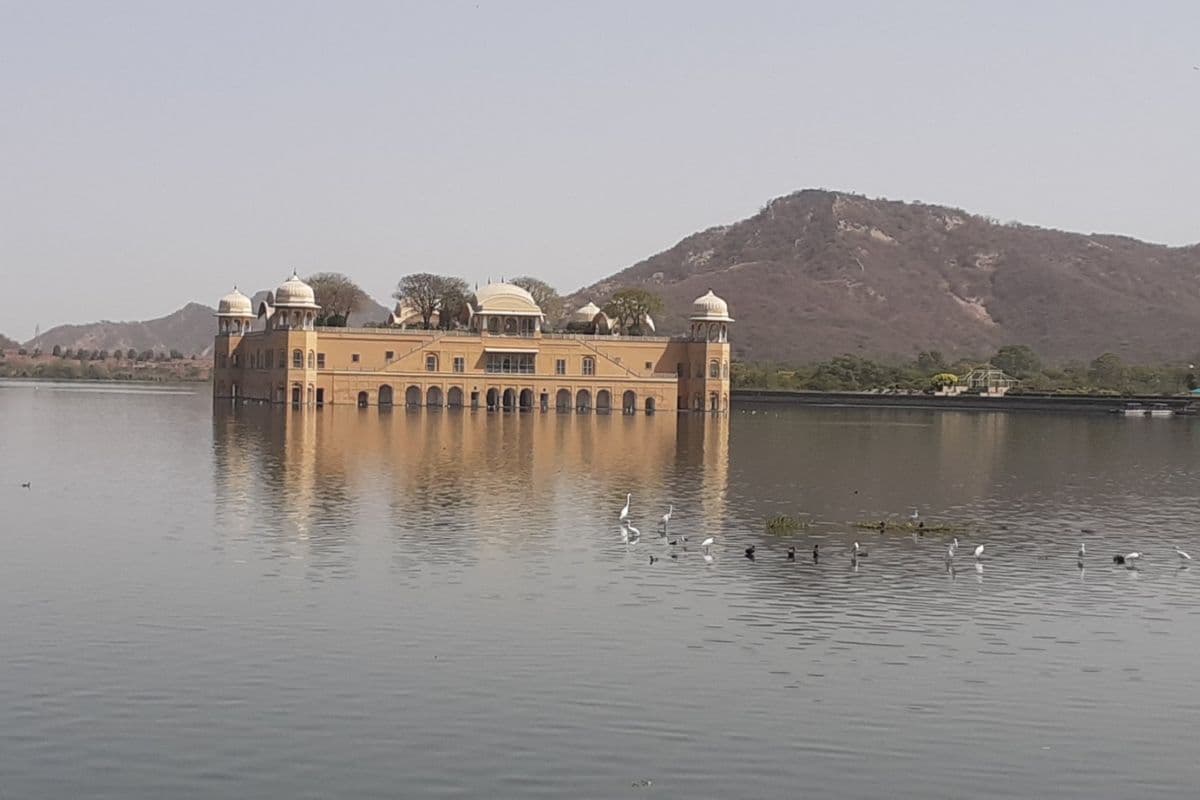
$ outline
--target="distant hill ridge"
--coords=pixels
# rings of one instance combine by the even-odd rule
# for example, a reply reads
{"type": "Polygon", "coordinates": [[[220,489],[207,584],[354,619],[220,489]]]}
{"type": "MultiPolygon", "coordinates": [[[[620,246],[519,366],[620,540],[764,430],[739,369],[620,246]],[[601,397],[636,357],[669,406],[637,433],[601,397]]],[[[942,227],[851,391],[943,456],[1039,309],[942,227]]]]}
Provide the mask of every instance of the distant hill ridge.
{"type": "Polygon", "coordinates": [[[579,291],[568,299],[573,307],[594,298],[598,303],[619,286],[643,286],[663,296],[667,306],[659,330],[682,331],[691,301],[711,287],[729,302],[737,323],[730,332],[737,358],[805,362],[845,353],[884,357],[911,357],[921,350],[938,349],[948,356],[988,356],[1003,344],[1022,343],[1051,360],[1090,359],[1108,350],[1134,362],[1189,358],[1200,350],[1200,246],[1173,248],[1113,235],[1087,235],[993,221],[952,207],[874,199],[824,190],[805,190],[773,200],[748,219],[693,234],[669,249],[579,291]]]}
{"type": "MultiPolygon", "coordinates": [[[[657,321],[660,332],[683,332],[692,300],[711,288],[729,301],[736,323],[730,331],[736,358],[801,363],[841,354],[910,358],[921,350],[940,349],[947,358],[988,356],[1003,344],[1027,344],[1050,361],[1089,360],[1108,350],[1132,362],[1194,359],[1200,351],[1200,245],[1173,248],[1113,235],[1072,233],[1016,224],[1004,224],[951,207],[885,200],[823,190],[804,190],[770,201],[754,217],[690,235],[672,247],[567,297],[568,309],[592,300],[601,303],[620,286],[643,286],[662,296],[667,308],[657,321]]],[[[215,327],[211,307],[193,302],[170,315],[142,322],[105,322],[54,327],[26,347],[173,349],[201,355],[210,352],[215,327]]],[[[388,308],[373,301],[372,306],[351,316],[350,325],[384,321],[388,308]]]]}

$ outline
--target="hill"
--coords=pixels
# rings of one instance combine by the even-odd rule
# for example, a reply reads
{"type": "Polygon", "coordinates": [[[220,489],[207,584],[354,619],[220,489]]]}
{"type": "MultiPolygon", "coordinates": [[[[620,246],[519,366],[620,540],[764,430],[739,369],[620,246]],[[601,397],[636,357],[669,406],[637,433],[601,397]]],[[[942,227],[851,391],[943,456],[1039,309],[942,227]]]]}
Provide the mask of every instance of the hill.
{"type": "Polygon", "coordinates": [[[7,350],[15,350],[20,347],[19,343],[0,333],[0,349],[7,350]]]}
{"type": "MultiPolygon", "coordinates": [[[[24,344],[28,349],[39,348],[48,353],[56,344],[65,349],[110,350],[133,348],[139,351],[149,349],[161,352],[177,350],[187,355],[206,355],[210,353],[216,328],[213,308],[194,302],[164,317],[143,321],[114,322],[104,321],[92,323],[60,325],[44,332],[38,337],[24,344]]],[[[350,325],[361,325],[369,322],[385,322],[390,310],[372,300],[366,307],[350,316],[350,325]]],[[[262,290],[252,296],[255,307],[268,293],[262,290]]],[[[0,347],[9,346],[2,343],[4,337],[0,337],[0,347]]],[[[15,342],[11,342],[12,349],[20,346],[15,342]]]]}
{"type": "Polygon", "coordinates": [[[741,359],[804,362],[846,353],[877,357],[912,357],[920,350],[939,349],[948,357],[987,356],[1004,344],[1026,344],[1050,360],[1091,359],[1108,350],[1134,362],[1190,358],[1200,350],[1196,330],[1200,325],[1200,246],[1173,248],[1113,235],[1071,233],[1017,224],[1004,224],[949,207],[875,199],[821,190],[806,190],[773,200],[751,218],[691,235],[672,247],[570,296],[571,308],[591,299],[600,302],[619,286],[641,286],[660,294],[667,305],[659,330],[684,331],[691,300],[711,288],[728,300],[737,323],[731,332],[735,355],[741,359]]]}
{"type": "Polygon", "coordinates": [[[126,322],[103,321],[94,323],[61,325],[44,332],[38,337],[26,343],[26,347],[31,349],[36,347],[48,352],[56,345],[69,349],[108,350],[124,349],[167,351],[174,349],[186,354],[205,354],[210,351],[215,330],[214,309],[198,303],[190,303],[171,314],[153,320],[126,322]]]}

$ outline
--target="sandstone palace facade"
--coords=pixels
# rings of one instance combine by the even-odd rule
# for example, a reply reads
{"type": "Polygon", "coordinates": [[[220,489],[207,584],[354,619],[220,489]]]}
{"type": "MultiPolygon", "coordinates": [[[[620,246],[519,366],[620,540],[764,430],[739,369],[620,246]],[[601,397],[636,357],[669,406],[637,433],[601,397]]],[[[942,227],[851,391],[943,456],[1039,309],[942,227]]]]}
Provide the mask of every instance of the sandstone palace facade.
{"type": "Polygon", "coordinates": [[[573,320],[588,323],[597,333],[553,333],[543,329],[544,315],[527,291],[509,283],[492,283],[478,290],[466,327],[452,331],[407,328],[412,316],[401,303],[385,328],[318,327],[313,289],[294,274],[255,310],[250,299],[236,290],[219,301],[213,377],[214,398],[277,403],[297,409],[328,405],[443,407],[514,411],[550,411],[584,413],[725,412],[729,405],[729,306],[710,291],[694,302],[688,336],[629,336],[610,333],[612,323],[591,303],[574,313],[573,320]]]}

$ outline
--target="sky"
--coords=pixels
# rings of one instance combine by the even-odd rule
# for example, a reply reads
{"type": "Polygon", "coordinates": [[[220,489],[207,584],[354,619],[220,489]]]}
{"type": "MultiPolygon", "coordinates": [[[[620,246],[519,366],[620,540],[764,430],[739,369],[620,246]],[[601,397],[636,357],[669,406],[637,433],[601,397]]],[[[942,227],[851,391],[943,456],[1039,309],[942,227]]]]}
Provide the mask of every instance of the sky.
{"type": "Polygon", "coordinates": [[[212,305],[235,284],[249,292],[276,286],[293,272],[343,271],[385,303],[401,274],[426,271],[460,275],[472,283],[529,273],[570,292],[671,246],[691,232],[750,216],[772,198],[807,187],[950,205],[1001,219],[1078,231],[1120,233],[1175,246],[1199,241],[1196,146],[1200,141],[1200,3],[1107,2],[491,2],[69,2],[0,0],[0,331],[22,341],[58,323],[160,317],[193,300],[212,305]]]}

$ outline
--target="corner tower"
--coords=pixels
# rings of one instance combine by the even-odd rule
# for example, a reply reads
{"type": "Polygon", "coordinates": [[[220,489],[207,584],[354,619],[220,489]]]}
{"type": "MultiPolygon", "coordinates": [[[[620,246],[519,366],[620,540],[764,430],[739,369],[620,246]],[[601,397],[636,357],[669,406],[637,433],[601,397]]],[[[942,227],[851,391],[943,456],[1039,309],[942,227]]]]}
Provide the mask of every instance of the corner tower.
{"type": "Polygon", "coordinates": [[[690,318],[689,354],[692,363],[691,376],[687,381],[687,394],[690,408],[695,411],[724,412],[729,410],[730,347],[728,337],[728,326],[735,321],[730,316],[727,302],[716,295],[710,287],[707,293],[694,301],[692,314],[690,318]]]}
{"type": "Polygon", "coordinates": [[[214,368],[213,387],[214,397],[240,397],[244,388],[240,379],[241,367],[238,349],[243,337],[251,332],[255,316],[250,298],[240,292],[235,285],[232,291],[219,300],[217,310],[218,330],[214,345],[214,368]]]}

